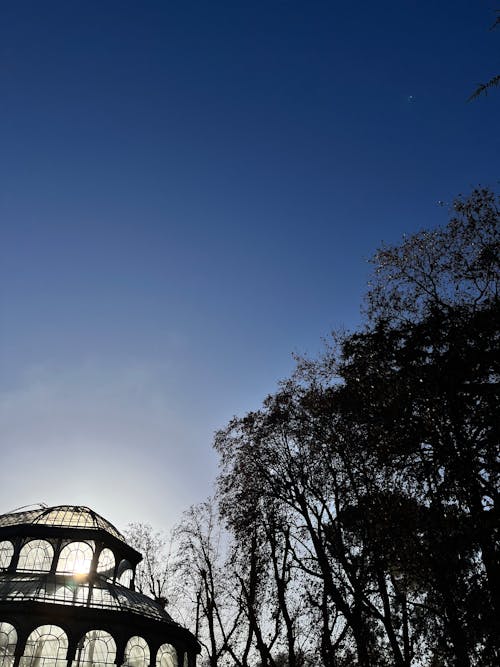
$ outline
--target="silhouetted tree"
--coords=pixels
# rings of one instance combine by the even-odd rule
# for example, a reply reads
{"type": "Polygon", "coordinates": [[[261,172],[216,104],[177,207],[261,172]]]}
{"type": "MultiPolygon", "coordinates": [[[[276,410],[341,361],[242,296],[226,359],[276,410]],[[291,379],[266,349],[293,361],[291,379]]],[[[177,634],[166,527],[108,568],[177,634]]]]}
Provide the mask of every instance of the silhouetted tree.
{"type": "Polygon", "coordinates": [[[137,567],[135,577],[135,586],[137,590],[151,597],[165,606],[169,600],[169,591],[173,584],[174,568],[171,557],[171,546],[167,537],[163,534],[154,530],[151,525],[144,523],[132,523],[127,526],[125,533],[126,540],[143,555],[143,559],[137,567]]]}
{"type": "MultiPolygon", "coordinates": [[[[474,92],[473,92],[468,101],[474,100],[482,95],[487,95],[491,89],[500,85],[500,75],[494,75],[490,80],[485,83],[479,84],[474,92]]],[[[491,27],[491,31],[495,29],[500,25],[500,10],[497,10],[497,17],[495,21],[491,27]]]]}
{"type": "MultiPolygon", "coordinates": [[[[499,203],[489,190],[475,190],[469,198],[456,200],[451,221],[445,228],[421,232],[405,240],[400,246],[383,248],[375,257],[376,271],[367,299],[368,318],[364,329],[354,334],[337,336],[319,360],[299,360],[298,371],[264,402],[263,409],[235,419],[216,436],[215,446],[221,457],[222,471],[219,484],[222,514],[243,545],[242,535],[259,535],[259,549],[270,556],[273,546],[285,539],[290,591],[300,572],[309,619],[317,618],[311,635],[325,667],[344,665],[495,665],[500,658],[495,629],[498,598],[498,504],[499,302],[499,203]],[[269,523],[269,511],[286,522],[269,523]]],[[[293,633],[293,623],[287,623],[280,595],[280,576],[274,576],[275,613],[293,633]]],[[[278,654],[262,655],[262,664],[275,666],[278,654]]],[[[298,661],[293,640],[288,662],[298,661]]]]}
{"type": "Polygon", "coordinates": [[[359,332],[336,334],[318,359],[298,359],[297,369],[258,410],[233,420],[215,436],[221,467],[217,497],[188,510],[175,532],[175,556],[165,560],[166,540],[146,526],[132,526],[128,537],[147,556],[137,578],[138,587],[159,599],[173,595],[185,599],[183,619],[197,635],[204,649],[204,664],[213,667],[395,667],[492,667],[500,663],[497,623],[500,597],[498,544],[500,361],[498,353],[500,334],[499,284],[500,268],[499,201],[490,191],[481,188],[456,201],[447,227],[416,233],[396,246],[382,248],[374,257],[375,271],[366,300],[366,322],[359,332]]]}
{"type": "Polygon", "coordinates": [[[239,658],[241,635],[245,632],[239,595],[235,595],[235,589],[239,592],[239,582],[227,558],[229,537],[218,520],[216,500],[209,499],[203,503],[193,506],[186,512],[174,533],[177,549],[176,564],[178,581],[184,595],[190,603],[190,625],[204,649],[210,667],[221,667],[225,665],[234,665],[238,667],[247,667],[245,662],[239,658]]]}

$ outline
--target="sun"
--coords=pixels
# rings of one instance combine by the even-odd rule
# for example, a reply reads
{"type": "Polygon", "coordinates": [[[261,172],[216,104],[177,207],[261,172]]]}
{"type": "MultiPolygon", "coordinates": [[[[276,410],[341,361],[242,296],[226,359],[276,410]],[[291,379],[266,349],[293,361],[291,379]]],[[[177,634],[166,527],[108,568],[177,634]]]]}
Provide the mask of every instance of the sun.
{"type": "Polygon", "coordinates": [[[80,558],[75,559],[73,567],[73,573],[76,575],[84,575],[89,573],[91,564],[91,560],[87,558],[83,557],[78,557],[80,558]]]}
{"type": "Polygon", "coordinates": [[[87,557],[82,554],[78,554],[78,555],[73,562],[73,565],[71,569],[73,576],[79,579],[86,576],[90,571],[90,567],[92,563],[92,557],[87,557]]]}

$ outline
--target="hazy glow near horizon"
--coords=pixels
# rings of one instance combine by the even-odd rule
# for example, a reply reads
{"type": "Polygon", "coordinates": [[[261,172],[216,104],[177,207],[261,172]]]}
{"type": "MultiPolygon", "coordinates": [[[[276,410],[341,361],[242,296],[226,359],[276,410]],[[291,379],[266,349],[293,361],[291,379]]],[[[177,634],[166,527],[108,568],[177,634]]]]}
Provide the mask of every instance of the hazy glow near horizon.
{"type": "Polygon", "coordinates": [[[369,270],[366,260],[382,241],[395,242],[405,233],[447,221],[447,210],[437,205],[478,184],[496,186],[500,148],[497,127],[500,93],[466,104],[477,81],[487,78],[496,59],[498,35],[487,30],[494,19],[485,3],[434,4],[389,2],[382,20],[377,5],[301,2],[134,3],[129,0],[39,3],[31,0],[3,5],[0,25],[2,158],[0,162],[0,513],[33,502],[89,505],[123,531],[128,521],[144,521],[164,529],[179,520],[184,509],[210,495],[218,464],[211,448],[213,433],[233,416],[255,408],[293,368],[292,352],[316,354],[329,330],[359,324],[359,304],[369,270]]]}

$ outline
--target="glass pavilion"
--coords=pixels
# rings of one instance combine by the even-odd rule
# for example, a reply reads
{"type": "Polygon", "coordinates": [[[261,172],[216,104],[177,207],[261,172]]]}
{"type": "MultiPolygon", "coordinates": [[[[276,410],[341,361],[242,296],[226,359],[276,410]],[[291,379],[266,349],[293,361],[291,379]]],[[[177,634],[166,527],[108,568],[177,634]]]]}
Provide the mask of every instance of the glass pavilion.
{"type": "Polygon", "coordinates": [[[131,547],[113,525],[89,508],[80,506],[60,506],[21,511],[0,515],[0,667],[104,667],[111,665],[134,667],[195,667],[199,645],[192,633],[173,621],[164,608],[152,599],[134,590],[135,568],[142,558],[141,554],[131,547]]]}

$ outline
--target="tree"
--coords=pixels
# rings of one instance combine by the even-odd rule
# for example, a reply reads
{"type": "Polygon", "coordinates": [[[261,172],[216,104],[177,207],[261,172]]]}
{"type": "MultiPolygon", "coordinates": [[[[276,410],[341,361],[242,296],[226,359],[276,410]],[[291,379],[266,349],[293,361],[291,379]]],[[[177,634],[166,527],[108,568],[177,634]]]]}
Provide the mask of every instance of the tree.
{"type": "Polygon", "coordinates": [[[190,620],[195,634],[204,649],[210,667],[218,667],[228,664],[241,665],[236,648],[241,632],[240,624],[241,610],[233,596],[234,586],[238,587],[237,579],[232,581],[231,572],[225,556],[226,546],[226,536],[218,519],[216,502],[211,498],[203,503],[191,507],[184,515],[174,533],[177,547],[176,560],[179,583],[184,594],[190,602],[190,620]]]}
{"type": "Polygon", "coordinates": [[[143,555],[143,559],[137,567],[135,577],[135,587],[142,593],[150,596],[161,604],[166,605],[169,601],[170,591],[173,585],[174,569],[172,562],[170,545],[166,536],[159,532],[155,532],[151,525],[143,523],[130,523],[124,533],[128,543],[143,555]]]}
{"type": "Polygon", "coordinates": [[[424,532],[421,537],[423,545],[433,537],[433,545],[417,551],[429,572],[427,589],[440,592],[440,606],[459,664],[471,664],[468,655],[494,640],[495,601],[498,597],[498,561],[496,556],[498,499],[498,470],[496,460],[498,433],[495,416],[498,410],[498,362],[496,358],[499,336],[498,304],[485,305],[475,312],[462,308],[438,311],[421,321],[390,328],[380,323],[376,330],[353,336],[345,343],[340,371],[345,381],[342,391],[350,420],[368,434],[377,469],[398,482],[394,488],[402,497],[417,500],[424,532]],[[472,599],[479,596],[485,606],[479,617],[468,612],[473,609],[472,599]]]}
{"type": "MultiPolygon", "coordinates": [[[[366,301],[367,320],[363,329],[352,334],[336,335],[319,360],[300,359],[296,373],[257,411],[235,419],[215,437],[222,468],[219,486],[223,516],[241,544],[257,534],[260,552],[267,554],[286,537],[287,587],[300,580],[310,621],[311,641],[324,667],[344,665],[495,665],[500,658],[495,628],[498,598],[498,491],[499,323],[499,201],[490,191],[477,189],[468,198],[456,200],[452,217],[446,228],[420,232],[398,246],[382,248],[375,257],[376,270],[366,301]],[[273,526],[270,517],[285,517],[273,526]]],[[[276,618],[282,618],[293,597],[280,601],[278,575],[271,596],[276,618]]],[[[276,665],[280,653],[263,654],[262,665],[276,665]]],[[[293,664],[299,654],[292,651],[287,660],[293,664]]]]}
{"type": "Polygon", "coordinates": [[[500,594],[498,545],[499,529],[499,443],[500,317],[498,281],[500,273],[499,200],[489,190],[477,189],[468,198],[456,200],[448,226],[415,234],[396,246],[382,248],[374,257],[375,271],[366,300],[366,322],[357,332],[336,334],[318,359],[298,359],[297,370],[255,411],[234,419],[214,438],[221,465],[217,497],[189,510],[176,530],[174,557],[167,558],[166,539],[147,526],[132,526],[128,537],[146,556],[136,585],[159,600],[179,594],[187,600],[184,617],[200,639],[208,667],[347,667],[355,664],[361,667],[491,667],[500,663],[497,623],[500,594]]]}
{"type": "MultiPolygon", "coordinates": [[[[470,101],[476,99],[482,95],[487,95],[491,89],[500,85],[500,75],[494,75],[490,80],[485,83],[479,84],[476,89],[468,99],[470,101]]],[[[497,17],[491,28],[492,31],[500,25],[500,10],[497,10],[497,17]]]]}
{"type": "Polygon", "coordinates": [[[498,304],[500,281],[500,249],[499,232],[500,198],[488,189],[475,189],[468,198],[459,197],[454,201],[450,222],[444,227],[431,230],[424,230],[404,239],[400,245],[381,248],[375,255],[372,261],[375,267],[365,302],[365,310],[368,317],[368,326],[383,323],[391,327],[407,322],[419,322],[432,313],[464,310],[475,312],[490,304],[498,304]]]}

